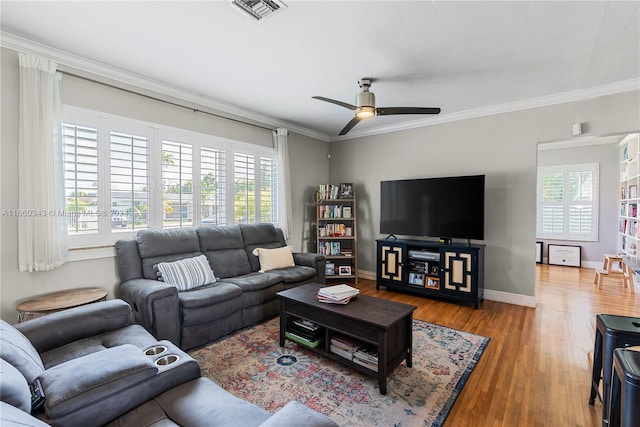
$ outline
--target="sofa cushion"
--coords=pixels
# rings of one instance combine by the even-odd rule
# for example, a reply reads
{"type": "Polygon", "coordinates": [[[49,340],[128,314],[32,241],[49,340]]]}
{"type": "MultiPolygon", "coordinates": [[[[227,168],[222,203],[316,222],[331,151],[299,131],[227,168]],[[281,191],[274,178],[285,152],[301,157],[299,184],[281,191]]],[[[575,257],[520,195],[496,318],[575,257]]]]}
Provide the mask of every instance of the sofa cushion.
{"type": "Polygon", "coordinates": [[[117,394],[146,379],[156,375],[158,369],[150,359],[144,355],[142,351],[133,345],[126,344],[69,361],[46,370],[39,376],[45,396],[45,412],[47,417],[53,419],[62,417],[87,406],[99,404],[104,398],[117,394]]]}
{"type": "Polygon", "coordinates": [[[305,281],[310,280],[316,277],[316,271],[313,267],[295,265],[297,266],[287,268],[270,270],[272,271],[268,272],[281,278],[285,284],[292,283],[297,283],[305,281]]]}
{"type": "Polygon", "coordinates": [[[159,403],[171,420],[182,426],[198,427],[235,426],[256,426],[267,420],[271,414],[267,411],[237,397],[227,392],[210,380],[205,378],[200,378],[180,385],[156,397],[155,401],[159,403]]]}
{"type": "Polygon", "coordinates": [[[38,375],[44,371],[44,366],[39,354],[28,339],[18,330],[3,320],[0,320],[0,357],[15,367],[24,377],[31,384],[38,375]]]}
{"type": "Polygon", "coordinates": [[[240,229],[236,227],[208,226],[201,226],[196,229],[200,243],[201,250],[207,257],[217,277],[222,279],[247,274],[251,272],[251,266],[244,248],[244,242],[240,229]]]}
{"type": "Polygon", "coordinates": [[[244,249],[230,249],[226,250],[207,251],[205,254],[209,260],[211,265],[215,272],[218,278],[223,279],[243,275],[252,272],[251,267],[244,249]]]}
{"type": "Polygon", "coordinates": [[[146,230],[139,230],[136,235],[136,240],[138,244],[138,250],[142,263],[142,270],[144,278],[149,279],[156,280],[157,276],[153,266],[162,262],[173,262],[179,260],[198,256],[202,254],[199,247],[198,237],[194,229],[190,228],[180,228],[178,229],[146,230]]]}
{"type": "Polygon", "coordinates": [[[258,256],[252,253],[257,248],[278,248],[286,245],[281,229],[276,228],[273,224],[267,223],[260,224],[242,224],[238,225],[242,233],[246,253],[251,267],[251,271],[258,271],[260,267],[258,256]]]}
{"type": "Polygon", "coordinates": [[[283,246],[285,247],[273,248],[257,248],[252,252],[259,257],[260,272],[265,272],[280,268],[293,267],[295,264],[293,257],[293,246],[283,246]]]}
{"type": "Polygon", "coordinates": [[[30,413],[25,412],[5,402],[0,402],[0,425],[10,427],[49,427],[49,425],[30,415],[30,413]]]}
{"type": "Polygon", "coordinates": [[[199,240],[194,228],[176,228],[174,229],[139,230],[136,235],[136,239],[138,243],[138,251],[141,258],[148,258],[181,253],[200,252],[199,240]]]}
{"type": "Polygon", "coordinates": [[[204,254],[196,257],[188,258],[169,263],[163,262],[156,265],[159,275],[158,279],[175,286],[180,291],[182,291],[209,284],[214,283],[216,279],[207,258],[204,254]]]}
{"type": "Polygon", "coordinates": [[[180,292],[178,296],[180,305],[182,309],[197,307],[214,305],[240,296],[242,294],[242,290],[237,286],[228,282],[218,282],[215,284],[201,287],[189,290],[184,292],[180,292]]]}
{"type": "Polygon", "coordinates": [[[141,349],[146,348],[156,343],[156,339],[150,334],[140,325],[131,325],[126,327],[75,341],[43,353],[40,355],[44,365],[47,369],[73,359],[114,347],[126,344],[131,344],[141,349]]]}
{"type": "Polygon", "coordinates": [[[18,408],[28,413],[31,413],[31,394],[28,383],[22,374],[12,365],[3,359],[0,358],[0,400],[18,408]]]}
{"type": "Polygon", "coordinates": [[[267,420],[258,427],[281,427],[294,426],[317,427],[339,427],[336,423],[326,416],[317,412],[297,401],[290,401],[267,420]]]}
{"type": "Polygon", "coordinates": [[[166,427],[179,427],[177,424],[170,420],[162,408],[155,400],[151,400],[133,409],[107,425],[106,427],[129,427],[133,426],[166,427]]]}

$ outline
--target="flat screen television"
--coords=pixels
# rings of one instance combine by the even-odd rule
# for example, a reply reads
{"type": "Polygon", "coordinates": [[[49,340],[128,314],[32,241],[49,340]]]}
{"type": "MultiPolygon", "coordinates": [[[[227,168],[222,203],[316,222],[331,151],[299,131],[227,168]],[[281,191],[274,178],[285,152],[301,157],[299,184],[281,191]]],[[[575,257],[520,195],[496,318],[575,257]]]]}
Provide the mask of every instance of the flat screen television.
{"type": "Polygon", "coordinates": [[[380,234],[411,236],[484,240],[484,209],[485,175],[464,176],[386,181],[381,181],[380,234]]]}

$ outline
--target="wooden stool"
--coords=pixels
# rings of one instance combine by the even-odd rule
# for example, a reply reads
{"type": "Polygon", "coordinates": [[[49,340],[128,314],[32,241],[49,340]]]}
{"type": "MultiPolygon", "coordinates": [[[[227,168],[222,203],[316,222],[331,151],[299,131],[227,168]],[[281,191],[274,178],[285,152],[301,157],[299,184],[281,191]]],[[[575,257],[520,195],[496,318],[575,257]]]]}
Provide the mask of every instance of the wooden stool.
{"type": "Polygon", "coordinates": [[[621,277],[623,280],[623,287],[629,287],[632,294],[635,293],[633,283],[633,272],[630,266],[625,263],[621,255],[611,254],[604,254],[603,268],[595,268],[594,284],[598,285],[598,289],[602,289],[602,284],[604,276],[617,277],[621,277]],[[620,265],[620,270],[613,269],[614,262],[620,265]]]}
{"type": "Polygon", "coordinates": [[[604,254],[604,258],[603,267],[607,272],[607,274],[612,275],[624,275],[624,267],[623,258],[621,255],[613,254],[604,254]],[[613,270],[613,264],[615,263],[619,264],[621,270],[613,270]]]}

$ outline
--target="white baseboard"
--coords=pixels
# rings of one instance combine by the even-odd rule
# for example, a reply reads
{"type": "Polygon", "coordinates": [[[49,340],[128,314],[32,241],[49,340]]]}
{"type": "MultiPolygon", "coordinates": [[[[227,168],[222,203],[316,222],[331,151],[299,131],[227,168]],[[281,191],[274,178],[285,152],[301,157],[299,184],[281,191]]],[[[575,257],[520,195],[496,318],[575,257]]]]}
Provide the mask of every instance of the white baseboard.
{"type": "Polygon", "coordinates": [[[484,296],[485,300],[500,302],[523,306],[535,308],[536,306],[536,300],[535,296],[529,296],[494,290],[484,289],[484,296]]]}
{"type": "Polygon", "coordinates": [[[360,270],[358,270],[357,275],[360,278],[371,280],[376,280],[376,274],[375,272],[360,270]]]}
{"type": "MultiPolygon", "coordinates": [[[[536,298],[533,296],[529,296],[499,291],[484,289],[484,298],[487,300],[500,302],[535,308],[536,306],[536,298]]],[[[358,270],[358,277],[371,280],[376,280],[376,276],[375,272],[360,270],[358,270]]]]}

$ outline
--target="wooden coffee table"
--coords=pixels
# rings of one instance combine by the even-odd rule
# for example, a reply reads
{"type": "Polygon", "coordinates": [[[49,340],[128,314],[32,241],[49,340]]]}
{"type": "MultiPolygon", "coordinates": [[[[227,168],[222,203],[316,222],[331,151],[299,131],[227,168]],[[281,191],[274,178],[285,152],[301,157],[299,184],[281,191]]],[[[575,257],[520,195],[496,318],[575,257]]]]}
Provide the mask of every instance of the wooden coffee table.
{"type": "Polygon", "coordinates": [[[364,295],[360,295],[345,305],[322,303],[317,300],[317,290],[325,285],[318,284],[307,284],[277,293],[281,301],[280,318],[280,347],[285,345],[285,332],[289,318],[294,317],[308,320],[324,327],[324,342],[316,347],[309,349],[348,366],[360,372],[377,378],[381,394],[387,394],[386,379],[395,367],[405,360],[407,367],[412,367],[412,316],[415,306],[364,295]],[[378,368],[376,372],[330,351],[331,336],[336,333],[349,336],[364,342],[376,345],[378,350],[378,368]]]}
{"type": "Polygon", "coordinates": [[[106,299],[107,291],[101,288],[81,288],[56,292],[38,296],[28,299],[17,305],[17,309],[19,316],[19,323],[27,320],[54,312],[106,299]]]}

